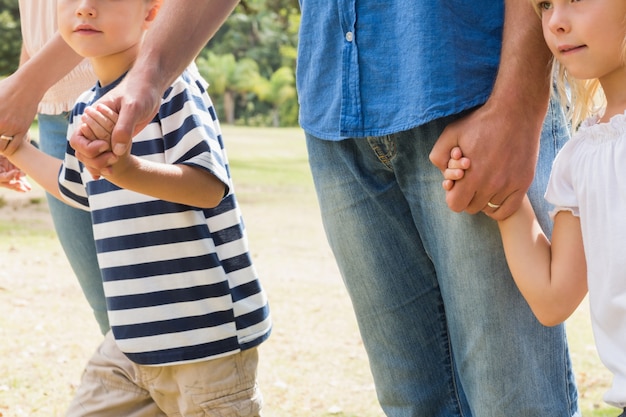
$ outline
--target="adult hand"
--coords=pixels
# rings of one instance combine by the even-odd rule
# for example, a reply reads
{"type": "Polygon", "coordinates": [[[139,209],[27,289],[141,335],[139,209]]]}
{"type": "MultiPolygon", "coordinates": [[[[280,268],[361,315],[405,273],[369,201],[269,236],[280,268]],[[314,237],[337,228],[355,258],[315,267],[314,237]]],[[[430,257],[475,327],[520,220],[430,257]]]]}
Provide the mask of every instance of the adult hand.
{"type": "Polygon", "coordinates": [[[124,155],[130,151],[132,137],[148,125],[159,109],[163,90],[150,82],[137,71],[129,73],[119,86],[103,97],[99,102],[105,105],[119,116],[112,133],[111,145],[113,153],[118,156],[124,155]]]}
{"type": "MultiPolygon", "coordinates": [[[[14,74],[0,81],[0,136],[4,136],[8,138],[18,138],[26,136],[31,125],[36,115],[38,105],[40,97],[28,90],[28,84],[20,81],[18,75],[14,74]]],[[[0,145],[3,151],[7,147],[7,152],[11,153],[17,146],[12,143],[4,143],[0,145]]],[[[6,142],[14,142],[12,141],[3,141],[6,142]]]]}
{"type": "Polygon", "coordinates": [[[446,193],[446,201],[451,210],[458,212],[465,211],[472,214],[482,211],[496,220],[504,219],[518,209],[533,179],[538,155],[539,143],[538,139],[540,132],[534,118],[524,118],[524,112],[518,112],[514,106],[498,104],[495,99],[490,99],[485,105],[453,123],[446,128],[431,151],[430,159],[443,173],[447,167],[451,150],[456,146],[461,147],[463,154],[471,160],[471,167],[465,171],[464,178],[456,182],[453,188],[446,193]]]}

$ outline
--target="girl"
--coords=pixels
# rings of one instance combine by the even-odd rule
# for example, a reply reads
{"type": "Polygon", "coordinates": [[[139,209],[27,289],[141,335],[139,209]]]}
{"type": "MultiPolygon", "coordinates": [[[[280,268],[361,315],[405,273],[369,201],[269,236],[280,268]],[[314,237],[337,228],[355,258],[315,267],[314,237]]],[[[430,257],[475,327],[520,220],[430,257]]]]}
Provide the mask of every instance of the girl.
{"type": "MultiPolygon", "coordinates": [[[[539,0],[534,4],[541,17],[544,37],[555,58],[558,92],[568,108],[572,122],[577,131],[556,158],[545,198],[556,207],[553,212],[554,226],[551,243],[542,231],[527,198],[516,213],[499,223],[508,263],[516,283],[540,322],[548,326],[563,322],[576,309],[588,290],[594,334],[600,358],[613,374],[613,384],[604,397],[606,402],[624,410],[620,417],[626,417],[626,156],[626,71],[625,58],[626,20],[626,0],[539,0]]],[[[448,168],[444,173],[444,189],[449,190],[470,166],[470,158],[463,157],[460,148],[453,148],[448,168]]],[[[489,215],[497,210],[502,201],[494,196],[484,211],[489,215]]]]}

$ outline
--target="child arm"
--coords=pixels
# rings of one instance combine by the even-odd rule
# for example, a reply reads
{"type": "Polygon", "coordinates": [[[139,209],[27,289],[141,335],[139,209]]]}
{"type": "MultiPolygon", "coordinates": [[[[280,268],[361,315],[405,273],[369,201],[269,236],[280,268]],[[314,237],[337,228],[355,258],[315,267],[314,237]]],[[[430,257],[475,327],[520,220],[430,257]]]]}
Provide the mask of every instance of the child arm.
{"type": "MultiPolygon", "coordinates": [[[[211,208],[217,206],[224,196],[226,188],[225,184],[212,174],[200,168],[184,164],[168,164],[150,161],[127,153],[118,157],[112,156],[108,167],[102,172],[107,180],[120,187],[163,200],[203,208],[211,208]]],[[[88,137],[110,143],[112,132],[119,115],[102,103],[95,106],[86,108],[82,119],[81,132],[88,137]]],[[[80,159],[89,167],[90,160],[86,155],[82,155],[80,159]]]]}
{"type": "Polygon", "coordinates": [[[586,264],[582,240],[582,235],[579,218],[568,211],[560,211],[555,218],[551,243],[542,231],[527,196],[525,198],[520,209],[508,218],[498,222],[508,264],[516,284],[537,318],[544,325],[551,326],[561,323],[571,315],[587,293],[586,264]]]}
{"type": "Polygon", "coordinates": [[[203,169],[183,164],[168,164],[149,161],[129,154],[120,157],[116,163],[110,166],[105,175],[106,179],[120,187],[167,201],[203,208],[212,208],[218,205],[224,196],[226,186],[219,179],[203,169]]]}
{"type": "Polygon", "coordinates": [[[46,190],[50,194],[63,201],[59,190],[58,181],[59,172],[62,162],[61,160],[48,155],[41,151],[30,143],[28,136],[24,136],[19,141],[15,140],[17,147],[8,151],[5,149],[1,151],[7,159],[14,165],[20,169],[46,190]]]}

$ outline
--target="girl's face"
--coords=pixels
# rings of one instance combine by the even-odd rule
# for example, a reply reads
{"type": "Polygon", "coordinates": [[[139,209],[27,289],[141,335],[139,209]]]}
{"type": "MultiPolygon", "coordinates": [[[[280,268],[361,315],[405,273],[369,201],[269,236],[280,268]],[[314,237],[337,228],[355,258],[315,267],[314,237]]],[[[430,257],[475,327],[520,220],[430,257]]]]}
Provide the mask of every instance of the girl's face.
{"type": "Polygon", "coordinates": [[[148,22],[153,18],[151,10],[153,5],[153,1],[141,0],[57,0],[58,23],[59,31],[66,42],[80,55],[87,58],[99,58],[122,55],[128,52],[135,53],[148,26],[148,22]]]}
{"type": "Polygon", "coordinates": [[[623,53],[626,34],[626,0],[534,0],[538,9],[541,13],[543,31],[546,42],[555,57],[567,70],[569,74],[578,79],[603,79],[618,74],[624,74],[624,57],[623,53]]]}

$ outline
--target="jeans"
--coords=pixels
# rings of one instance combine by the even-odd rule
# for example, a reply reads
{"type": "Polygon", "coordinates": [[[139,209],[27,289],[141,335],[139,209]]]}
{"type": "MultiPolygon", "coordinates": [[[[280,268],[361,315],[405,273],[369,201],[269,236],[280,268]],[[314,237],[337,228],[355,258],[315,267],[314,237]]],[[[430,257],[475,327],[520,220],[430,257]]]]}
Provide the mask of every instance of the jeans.
{"type": "MultiPolygon", "coordinates": [[[[446,206],[440,171],[427,159],[429,152],[445,126],[459,116],[437,120],[412,130],[387,136],[327,141],[306,134],[309,158],[326,233],[352,302],[373,375],[380,404],[388,417],[514,416],[519,417],[569,417],[578,414],[577,392],[568,351],[564,326],[544,327],[536,319],[516,287],[507,267],[496,222],[482,214],[454,213],[446,206]]],[[[542,133],[541,154],[531,195],[544,226],[549,229],[548,208],[543,196],[552,160],[569,135],[559,105],[552,102],[542,133]]]]}
{"type": "MultiPolygon", "coordinates": [[[[106,304],[101,276],[96,253],[90,213],[70,206],[47,193],[48,204],[58,238],[97,321],[102,334],[106,333],[109,327],[106,304]]],[[[40,147],[47,154],[63,159],[65,154],[67,143],[68,112],[57,115],[38,114],[40,141],[40,147]]]]}

